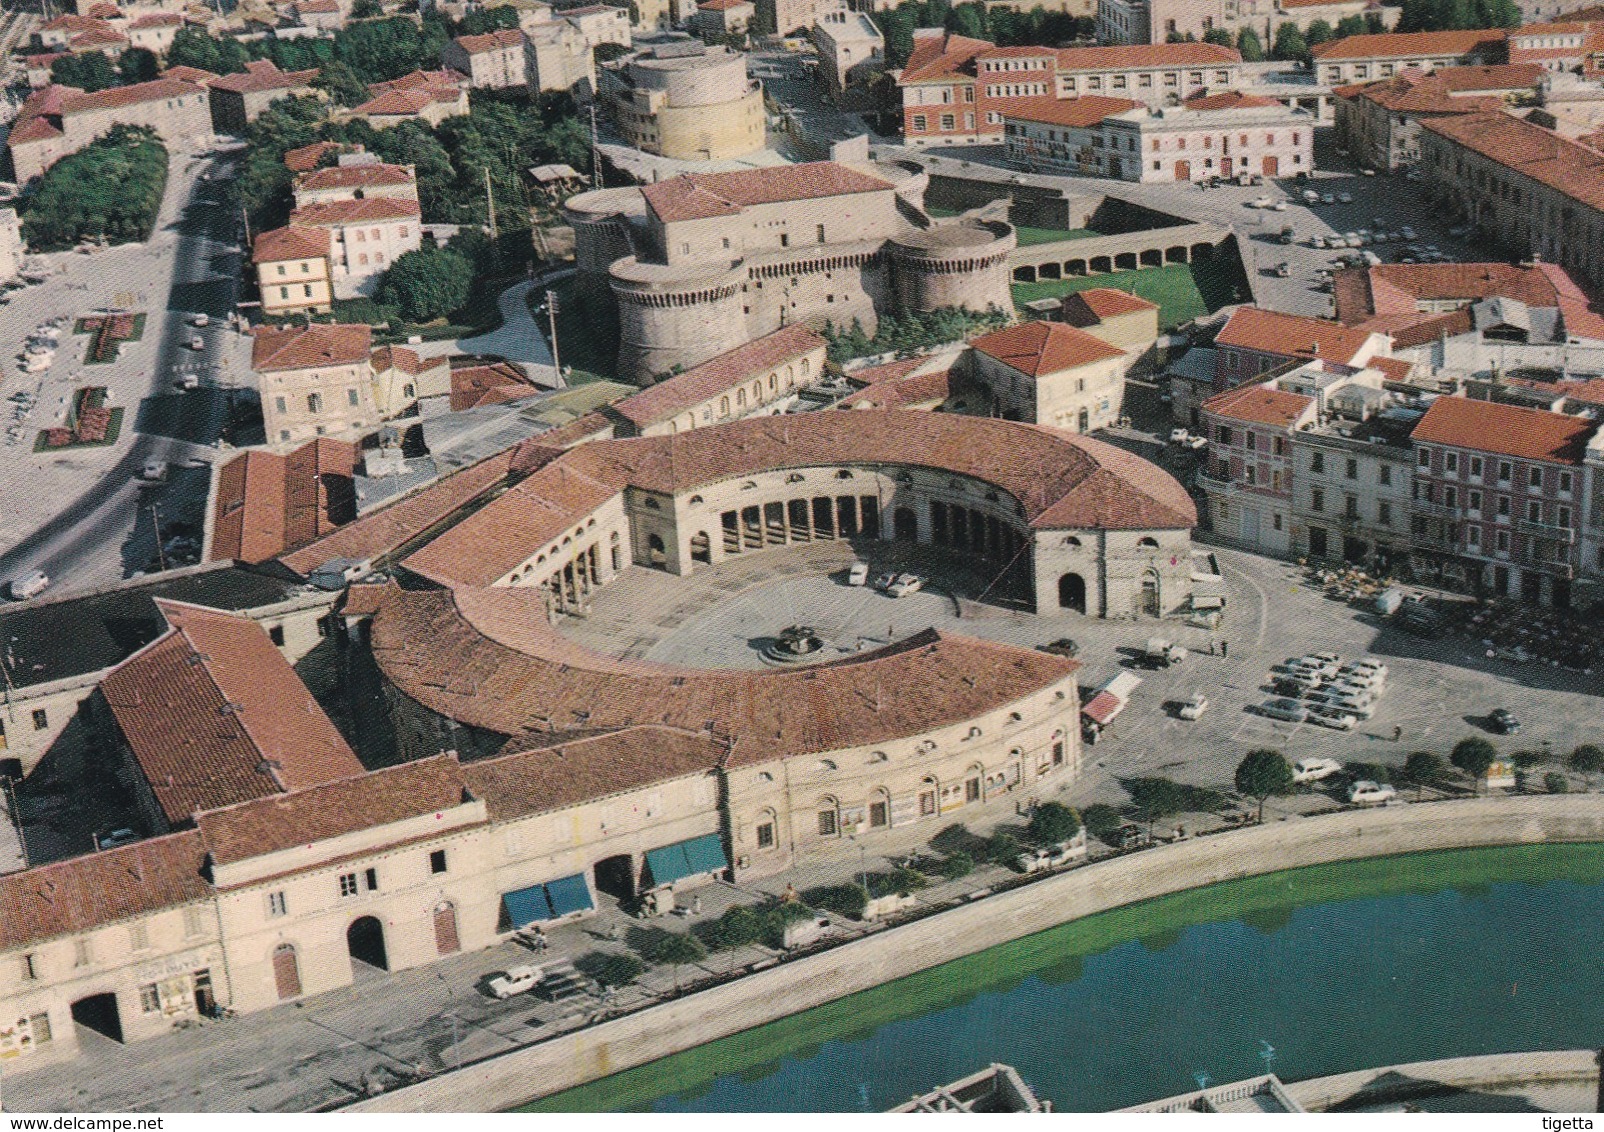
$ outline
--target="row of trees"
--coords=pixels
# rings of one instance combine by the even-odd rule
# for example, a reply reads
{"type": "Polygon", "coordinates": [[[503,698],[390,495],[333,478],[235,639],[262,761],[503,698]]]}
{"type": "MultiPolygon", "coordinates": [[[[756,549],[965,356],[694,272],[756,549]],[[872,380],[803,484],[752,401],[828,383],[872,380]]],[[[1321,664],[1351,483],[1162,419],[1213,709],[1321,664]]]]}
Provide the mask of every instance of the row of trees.
{"type": "Polygon", "coordinates": [[[145,48],[129,48],[122,52],[115,63],[101,51],[64,55],[51,62],[51,78],[53,82],[92,92],[106,89],[115,86],[150,81],[156,78],[160,69],[157,56],[145,48]]]}
{"type": "Polygon", "coordinates": [[[1020,45],[1057,45],[1093,35],[1096,21],[1037,6],[1027,12],[971,1],[954,6],[949,0],[905,0],[893,9],[876,13],[873,17],[883,35],[888,66],[895,68],[905,64],[912,50],[914,29],[919,28],[941,28],[966,37],[988,40],[1001,46],[1020,45]]]}
{"type": "Polygon", "coordinates": [[[159,212],[168,172],[168,153],[155,133],[147,128],[118,125],[83,149],[58,161],[43,175],[37,192],[27,200],[23,214],[24,235],[30,247],[39,251],[63,250],[89,238],[115,243],[147,240],[159,212]]]}
{"type": "Polygon", "coordinates": [[[1435,30],[1467,30],[1487,28],[1511,28],[1519,26],[1525,21],[1515,0],[1403,0],[1402,9],[1396,31],[1405,32],[1435,30]]]}
{"type": "Polygon", "coordinates": [[[844,329],[827,323],[823,333],[829,342],[828,358],[838,364],[853,359],[891,352],[901,357],[908,357],[935,346],[962,340],[972,333],[987,332],[1003,327],[1011,320],[1006,313],[993,305],[986,312],[978,313],[955,307],[941,308],[927,313],[912,313],[905,316],[883,315],[878,320],[876,333],[870,337],[856,318],[844,329]]]}

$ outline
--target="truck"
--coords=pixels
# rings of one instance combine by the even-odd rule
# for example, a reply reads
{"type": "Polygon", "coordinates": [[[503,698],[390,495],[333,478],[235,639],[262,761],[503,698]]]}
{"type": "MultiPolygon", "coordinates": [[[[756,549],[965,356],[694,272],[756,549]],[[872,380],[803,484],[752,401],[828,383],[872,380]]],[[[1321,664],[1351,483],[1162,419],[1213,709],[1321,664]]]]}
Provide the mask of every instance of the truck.
{"type": "Polygon", "coordinates": [[[1184,661],[1186,657],[1186,648],[1171,643],[1168,639],[1154,637],[1147,640],[1142,656],[1144,663],[1150,668],[1166,668],[1184,661]]]}

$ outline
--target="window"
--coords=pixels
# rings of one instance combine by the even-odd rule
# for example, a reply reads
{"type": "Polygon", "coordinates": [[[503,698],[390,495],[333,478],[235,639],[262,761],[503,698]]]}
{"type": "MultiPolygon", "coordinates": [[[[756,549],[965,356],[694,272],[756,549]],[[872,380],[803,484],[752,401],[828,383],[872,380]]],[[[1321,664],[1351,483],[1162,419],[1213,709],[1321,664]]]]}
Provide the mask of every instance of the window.
{"type": "Polygon", "coordinates": [[[86,937],[81,937],[74,940],[74,966],[80,968],[92,965],[93,959],[91,940],[86,937]]]}
{"type": "Polygon", "coordinates": [[[1431,463],[1431,454],[1429,449],[1420,449],[1417,454],[1417,458],[1418,466],[1422,468],[1429,468],[1431,463]]]}
{"type": "Polygon", "coordinates": [[[1357,496],[1345,496],[1344,514],[1347,519],[1355,519],[1359,518],[1358,503],[1357,496]]]}
{"type": "Polygon", "coordinates": [[[1248,451],[1256,451],[1257,447],[1257,435],[1250,431],[1245,433],[1244,441],[1248,451]]]}
{"type": "Polygon", "coordinates": [[[1230,427],[1226,426],[1218,426],[1216,430],[1216,442],[1221,445],[1228,445],[1232,444],[1232,431],[1230,427]]]}
{"type": "Polygon", "coordinates": [[[308,284],[303,286],[304,297],[311,298],[313,294],[312,286],[308,284]]]}
{"type": "Polygon", "coordinates": [[[1528,482],[1530,488],[1540,488],[1542,484],[1542,470],[1536,466],[1529,469],[1528,482]]]}
{"type": "Polygon", "coordinates": [[[1480,513],[1482,501],[1482,493],[1479,491],[1470,491],[1468,494],[1468,506],[1471,511],[1478,514],[1480,513]]]}
{"type": "Polygon", "coordinates": [[[447,872],[447,853],[445,849],[438,849],[430,852],[429,863],[431,875],[443,874],[447,872]]]}
{"type": "Polygon", "coordinates": [[[352,407],[358,406],[359,402],[358,390],[353,387],[347,389],[348,399],[348,404],[352,407]]]}
{"type": "Polygon", "coordinates": [[[1379,467],[1378,480],[1380,485],[1387,486],[1391,484],[1391,470],[1390,465],[1383,464],[1379,467]]]}
{"type": "Polygon", "coordinates": [[[1527,507],[1527,521],[1534,523],[1541,522],[1542,516],[1542,511],[1541,504],[1535,501],[1530,501],[1527,507]]]}
{"type": "Polygon", "coordinates": [[[1483,474],[1483,461],[1481,457],[1477,456],[1471,456],[1469,462],[1470,476],[1480,478],[1483,474]]]}
{"type": "Polygon", "coordinates": [[[322,407],[322,399],[320,393],[315,392],[308,395],[306,399],[307,409],[309,413],[317,413],[321,411],[322,407]]]}
{"type": "Polygon", "coordinates": [[[275,404],[276,412],[284,415],[287,411],[287,403],[285,397],[279,396],[275,398],[275,404]]]}
{"type": "Polygon", "coordinates": [[[824,224],[818,224],[816,227],[816,242],[823,245],[826,241],[826,230],[824,224]]]}
{"type": "Polygon", "coordinates": [[[1572,474],[1567,471],[1561,471],[1558,477],[1558,491],[1568,493],[1572,491],[1572,474]]]}
{"type": "Polygon", "coordinates": [[[356,873],[350,873],[339,876],[339,890],[341,898],[347,898],[357,895],[359,891],[358,878],[356,873]]]}
{"type": "Polygon", "coordinates": [[[955,129],[955,117],[951,114],[944,114],[940,116],[940,129],[943,131],[951,131],[955,129]]]}
{"type": "Polygon", "coordinates": [[[1510,540],[1508,531],[1501,530],[1497,532],[1496,547],[1498,551],[1505,552],[1509,551],[1510,540]]]}
{"type": "Polygon", "coordinates": [[[376,868],[367,868],[364,877],[366,885],[368,891],[377,891],[379,887],[377,872],[376,868]]]}
{"type": "Polygon", "coordinates": [[[48,717],[46,709],[36,709],[32,711],[32,721],[33,729],[37,731],[45,730],[49,727],[48,717]]]}
{"type": "Polygon", "coordinates": [[[1502,517],[1509,517],[1511,513],[1510,506],[1510,500],[1506,495],[1498,497],[1497,514],[1502,517]]]}
{"type": "Polygon", "coordinates": [[[1561,506],[1557,510],[1557,525],[1564,528],[1569,528],[1571,524],[1571,512],[1570,508],[1561,506]]]}
{"type": "Polygon", "coordinates": [[[1358,464],[1356,459],[1350,458],[1346,462],[1345,474],[1347,479],[1352,480],[1357,479],[1358,464]]]}
{"type": "Polygon", "coordinates": [[[1281,436],[1277,436],[1272,439],[1272,446],[1274,455],[1279,456],[1285,456],[1286,452],[1286,439],[1281,436]]]}
{"type": "Polygon", "coordinates": [[[1467,529],[1467,543],[1469,547],[1476,548],[1480,546],[1480,528],[1474,525],[1470,525],[1467,529]]]}
{"type": "Polygon", "coordinates": [[[20,970],[20,976],[23,981],[35,981],[39,978],[35,953],[25,953],[19,958],[20,970]]]}
{"type": "Polygon", "coordinates": [[[1378,524],[1391,526],[1391,506],[1389,502],[1383,501],[1378,504],[1378,524]]]}
{"type": "Polygon", "coordinates": [[[150,946],[148,926],[143,920],[129,925],[129,938],[131,950],[136,951],[148,950],[150,946]]]}
{"type": "Polygon", "coordinates": [[[1457,493],[1455,487],[1449,486],[1444,489],[1444,502],[1446,506],[1452,508],[1457,505],[1457,493]]]}
{"type": "Polygon", "coordinates": [[[758,824],[756,828],[757,845],[759,849],[766,849],[773,848],[775,844],[775,828],[772,821],[765,821],[758,824]]]}
{"type": "Polygon", "coordinates": [[[147,1014],[159,1012],[161,1005],[159,993],[155,984],[147,984],[140,987],[138,992],[141,1012],[147,1014]]]}
{"type": "Polygon", "coordinates": [[[1323,474],[1324,470],[1324,453],[1316,451],[1311,456],[1311,471],[1316,474],[1323,474]]]}
{"type": "Polygon", "coordinates": [[[279,290],[281,300],[287,300],[288,296],[288,287],[280,287],[279,290]]]}
{"type": "Polygon", "coordinates": [[[1498,465],[1498,481],[1508,483],[1512,477],[1512,465],[1507,461],[1500,461],[1498,465]]]}
{"type": "Polygon", "coordinates": [[[1457,453],[1449,452],[1445,454],[1445,469],[1447,473],[1457,473],[1458,468],[1457,453]]]}
{"type": "Polygon", "coordinates": [[[1281,513],[1276,512],[1272,514],[1272,526],[1275,531],[1281,531],[1283,528],[1283,517],[1281,513]]]}
{"type": "Polygon", "coordinates": [[[927,119],[925,115],[914,115],[912,121],[912,129],[916,132],[922,132],[927,130],[927,119]]]}
{"type": "Polygon", "coordinates": [[[817,815],[818,832],[822,836],[834,836],[837,832],[837,815],[833,809],[825,809],[819,811],[817,815]]]}
{"type": "Polygon", "coordinates": [[[276,267],[276,271],[278,275],[283,276],[287,274],[287,269],[285,264],[278,264],[276,267]]]}
{"type": "Polygon", "coordinates": [[[1323,512],[1324,508],[1324,495],[1322,489],[1316,488],[1312,490],[1311,509],[1316,512],[1323,512]]]}
{"type": "MultiPolygon", "coordinates": [[[[273,917],[284,917],[287,913],[287,902],[285,892],[281,890],[267,894],[267,900],[268,916],[273,917]]],[[[348,895],[344,891],[344,886],[342,877],[342,895],[348,895]]]]}

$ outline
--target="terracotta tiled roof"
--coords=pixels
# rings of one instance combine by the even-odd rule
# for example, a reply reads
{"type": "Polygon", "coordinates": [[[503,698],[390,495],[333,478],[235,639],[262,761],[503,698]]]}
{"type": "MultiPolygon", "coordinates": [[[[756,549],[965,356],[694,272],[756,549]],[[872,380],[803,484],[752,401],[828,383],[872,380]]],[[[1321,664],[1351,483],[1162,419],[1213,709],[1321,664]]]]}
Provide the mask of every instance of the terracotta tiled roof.
{"type": "Polygon", "coordinates": [[[669,727],[645,725],[551,745],[549,736],[522,736],[510,741],[498,757],[464,764],[461,775],[474,797],[484,800],[492,821],[507,821],[692,775],[710,773],[723,759],[726,749],[705,731],[691,732],[669,727]]]}
{"type": "Polygon", "coordinates": [[[845,373],[846,380],[857,386],[865,387],[903,377],[929,361],[928,357],[917,356],[895,360],[879,365],[860,368],[845,373]]]}
{"type": "Polygon", "coordinates": [[[1241,422],[1289,427],[1314,403],[1310,397],[1278,390],[1272,386],[1249,384],[1210,397],[1200,406],[1204,412],[1241,422]]]}
{"type": "Polygon", "coordinates": [[[1547,72],[1541,65],[1528,63],[1507,64],[1444,68],[1433,72],[1450,92],[1494,90],[1522,90],[1534,87],[1547,72]]]}
{"type": "Polygon", "coordinates": [[[168,908],[209,899],[212,891],[202,875],[206,852],[198,832],[189,831],[148,839],[129,846],[47,864],[0,877],[0,952],[14,951],[40,941],[67,936],[168,908]]]}
{"type": "Polygon", "coordinates": [[[1511,375],[1505,378],[1510,384],[1526,387],[1556,398],[1562,398],[1590,405],[1604,406],[1604,379],[1597,378],[1582,380],[1544,381],[1511,375]]]}
{"type": "Polygon", "coordinates": [[[641,191],[651,208],[663,222],[671,222],[736,214],[745,206],[892,190],[891,183],[830,161],[719,173],[684,174],[645,187],[641,191]]]}
{"type": "Polygon", "coordinates": [[[450,406],[453,412],[527,398],[541,392],[522,372],[507,362],[498,362],[481,365],[453,368],[451,372],[450,406]]]}
{"type": "Polygon", "coordinates": [[[1103,442],[1037,426],[964,416],[907,412],[855,412],[749,419],[662,437],[592,442],[566,451],[406,559],[408,569],[445,585],[490,585],[627,486],[667,494],[762,471],[840,465],[908,465],[942,469],[991,482],[1020,501],[1023,521],[1037,527],[1188,528],[1195,524],[1195,506],[1177,481],[1150,463],[1103,442]]]}
{"type": "Polygon", "coordinates": [[[387,116],[401,116],[416,115],[437,100],[434,95],[426,91],[411,90],[386,91],[356,107],[354,112],[360,114],[387,116]]]}
{"type": "Polygon", "coordinates": [[[1057,53],[1058,71],[1089,71],[1110,69],[1155,68],[1179,66],[1199,66],[1237,63],[1241,61],[1240,53],[1233,48],[1209,43],[1167,43],[1059,49],[1057,53]]]}
{"type": "Polygon", "coordinates": [[[224,865],[454,808],[465,801],[460,769],[453,755],[439,755],[361,774],[298,791],[245,803],[203,814],[196,821],[212,860],[224,865]]]}
{"type": "Polygon", "coordinates": [[[1112,115],[1133,109],[1140,104],[1128,99],[1090,96],[1068,99],[1060,99],[1050,95],[1046,96],[1003,100],[1002,112],[1005,118],[1070,127],[1084,127],[1094,125],[1112,115]]]}
{"type": "Polygon", "coordinates": [[[1582,464],[1587,441],[1597,427],[1596,421],[1507,404],[1444,396],[1436,399],[1411,434],[1416,443],[1434,443],[1526,459],[1574,465],[1582,464]]]}
{"type": "Polygon", "coordinates": [[[485,34],[459,36],[453,41],[471,56],[472,55],[513,48],[521,48],[524,43],[524,34],[519,28],[499,29],[485,34]]]}
{"type": "Polygon", "coordinates": [[[319,538],[357,517],[353,478],[360,459],[356,445],[321,437],[284,456],[259,449],[240,454],[220,468],[214,499],[213,531],[210,558],[260,563],[284,554],[287,550],[319,538]]]}
{"type": "Polygon", "coordinates": [[[7,134],[7,146],[13,146],[63,136],[63,130],[53,123],[49,116],[39,115],[19,120],[7,134]]]}
{"type": "MultiPolygon", "coordinates": [[[[942,404],[954,391],[954,375],[951,366],[940,366],[930,370],[877,381],[843,399],[838,407],[842,409],[884,410],[932,408],[942,404]]],[[[913,359],[927,363],[930,359],[913,359]]]]}
{"type": "Polygon", "coordinates": [[[1123,356],[1122,350],[1073,326],[1060,322],[1030,321],[976,338],[970,343],[973,348],[1031,377],[1040,377],[1123,356]]]}
{"type": "Polygon", "coordinates": [[[252,247],[252,262],[257,264],[309,259],[326,259],[330,254],[332,235],[327,229],[300,225],[293,225],[259,234],[252,247]]]}
{"type": "Polygon", "coordinates": [[[943,79],[950,79],[968,69],[976,56],[993,49],[994,45],[987,41],[948,34],[915,35],[911,53],[898,80],[900,86],[943,79]]]}
{"type": "Polygon", "coordinates": [[[698,5],[698,10],[725,11],[743,4],[750,4],[753,0],[702,0],[698,5]]]}
{"type": "Polygon", "coordinates": [[[415,376],[432,370],[450,365],[450,357],[445,354],[423,360],[414,350],[403,346],[387,345],[375,349],[370,356],[370,365],[377,374],[393,369],[415,376]]]}
{"type": "Polygon", "coordinates": [[[132,29],[142,29],[158,27],[182,27],[185,21],[183,15],[176,13],[154,13],[141,16],[133,21],[129,26],[132,29]]]}
{"type": "Polygon", "coordinates": [[[415,220],[421,216],[420,204],[412,199],[384,197],[366,197],[358,199],[313,202],[291,211],[290,218],[292,224],[319,227],[333,227],[350,224],[415,220]]]}
{"type": "Polygon", "coordinates": [[[290,72],[283,71],[269,60],[256,60],[247,64],[247,70],[242,73],[225,75],[213,81],[212,88],[241,94],[293,89],[309,86],[319,73],[317,68],[290,72]]]}
{"type": "Polygon", "coordinates": [[[1159,310],[1159,305],[1125,291],[1113,288],[1093,288],[1066,295],[1062,301],[1060,318],[1071,325],[1084,328],[1109,318],[1133,313],[1159,310]]]}
{"type": "Polygon", "coordinates": [[[220,76],[215,73],[200,68],[187,65],[176,65],[164,69],[161,73],[161,77],[194,84],[200,86],[209,87],[212,82],[220,76]]]}
{"type": "Polygon", "coordinates": [[[1500,29],[1368,34],[1351,36],[1316,45],[1310,49],[1315,60],[1323,62],[1377,58],[1397,58],[1478,55],[1485,57],[1498,56],[1502,52],[1507,31],[1500,29]]]}
{"type": "Polygon", "coordinates": [[[1197,94],[1185,100],[1182,105],[1184,109],[1203,112],[1249,108],[1275,107],[1281,104],[1274,99],[1244,94],[1240,91],[1232,90],[1206,94],[1197,94]]]}
{"type": "Polygon", "coordinates": [[[505,483],[514,454],[510,448],[372,512],[280,559],[287,568],[304,577],[332,559],[375,560],[402,547],[485,493],[505,483]]]}
{"type": "Polygon", "coordinates": [[[259,624],[245,616],[157,600],[173,631],[118,666],[101,683],[102,694],[169,823],[181,825],[197,812],[362,773],[361,764],[259,624]]]}
{"type": "MultiPolygon", "coordinates": [[[[406,166],[380,163],[375,164],[316,167],[296,178],[295,187],[297,191],[321,191],[335,189],[363,189],[367,188],[410,185],[415,183],[414,172],[406,166]]],[[[287,153],[286,164],[290,157],[287,153]]]]}
{"type": "Polygon", "coordinates": [[[609,410],[642,427],[666,420],[744,382],[826,346],[825,338],[809,328],[800,324],[787,327],[742,345],[680,374],[668,378],[638,393],[624,398],[610,406],[609,410]]]}
{"type": "MultiPolygon", "coordinates": [[[[1567,333],[1585,337],[1604,337],[1604,319],[1592,306],[1592,300],[1559,265],[1544,263],[1528,266],[1494,263],[1383,265],[1373,267],[1340,269],[1333,278],[1338,321],[1367,329],[1382,329],[1397,336],[1405,329],[1431,323],[1433,330],[1428,340],[1442,330],[1460,327],[1460,323],[1444,324],[1445,311],[1421,311],[1421,303],[1441,304],[1446,301],[1469,303],[1493,297],[1512,298],[1532,307],[1556,307],[1561,310],[1567,333]]],[[[1469,331],[1468,320],[1460,332],[1469,331]]]]}
{"type": "Polygon", "coordinates": [[[61,102],[61,113],[65,115],[125,107],[148,102],[162,101],[195,94],[202,89],[193,84],[170,78],[161,78],[152,81],[111,88],[95,92],[79,92],[67,95],[61,102]]]}
{"type": "MultiPolygon", "coordinates": [[[[400,691],[436,712],[494,733],[512,736],[553,736],[654,725],[694,732],[707,730],[732,744],[727,763],[742,765],[887,741],[955,724],[1058,685],[1079,669],[1077,662],[1031,650],[925,630],[893,646],[799,669],[752,671],[694,669],[614,659],[590,652],[559,633],[547,620],[543,594],[530,587],[391,592],[373,622],[372,643],[381,670],[400,691]]],[[[827,414],[851,419],[870,414],[827,414]]]]}
{"type": "Polygon", "coordinates": [[[330,141],[321,141],[287,151],[284,156],[284,164],[296,173],[308,173],[317,169],[324,155],[331,151],[338,151],[345,148],[341,143],[330,141]]]}
{"type": "Polygon", "coordinates": [[[1367,341],[1369,333],[1324,320],[1246,306],[1236,309],[1216,339],[1216,346],[1241,348],[1288,358],[1317,356],[1344,364],[1350,363],[1367,341]]]}
{"type": "Polygon", "coordinates": [[[368,359],[371,353],[372,328],[366,325],[314,323],[304,328],[262,329],[255,331],[252,353],[252,368],[259,372],[305,369],[320,366],[351,364],[368,359]]]}
{"type": "Polygon", "coordinates": [[[72,35],[69,42],[72,49],[76,51],[82,51],[94,48],[121,46],[128,42],[128,36],[104,24],[87,28],[72,35]]]}
{"type": "Polygon", "coordinates": [[[1593,208],[1604,210],[1604,154],[1554,133],[1528,121],[1500,112],[1424,121],[1422,127],[1527,176],[1593,208]]]}
{"type": "Polygon", "coordinates": [[[301,15],[326,14],[334,14],[340,11],[338,0],[299,0],[295,5],[296,12],[301,15]]]}

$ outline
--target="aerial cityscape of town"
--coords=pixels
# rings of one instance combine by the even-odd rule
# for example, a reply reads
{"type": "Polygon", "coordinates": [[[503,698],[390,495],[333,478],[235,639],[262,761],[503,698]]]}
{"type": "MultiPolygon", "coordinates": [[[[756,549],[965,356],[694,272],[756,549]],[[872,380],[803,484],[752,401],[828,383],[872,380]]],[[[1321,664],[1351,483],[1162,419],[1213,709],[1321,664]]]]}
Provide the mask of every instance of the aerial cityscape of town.
{"type": "Polygon", "coordinates": [[[1604,1104],[1604,973],[1595,965],[1604,883],[1604,6],[1557,0],[129,0],[3,0],[0,128],[0,1110],[7,1112],[1587,1112],[1604,1104]]]}

